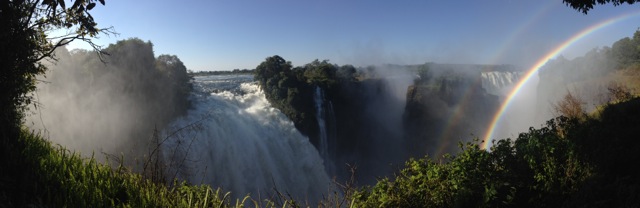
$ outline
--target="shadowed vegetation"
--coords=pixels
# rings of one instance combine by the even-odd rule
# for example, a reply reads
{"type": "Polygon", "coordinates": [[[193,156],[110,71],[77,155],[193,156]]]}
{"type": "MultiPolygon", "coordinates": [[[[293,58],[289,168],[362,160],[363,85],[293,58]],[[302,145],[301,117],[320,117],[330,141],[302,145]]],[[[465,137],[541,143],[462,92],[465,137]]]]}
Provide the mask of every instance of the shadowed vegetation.
{"type": "Polygon", "coordinates": [[[501,140],[495,143],[489,152],[480,149],[477,143],[459,144],[464,151],[454,156],[448,155],[437,161],[427,158],[410,160],[395,178],[386,178],[379,181],[375,186],[363,189],[355,194],[355,202],[358,206],[367,207],[381,206],[386,207],[532,207],[635,207],[640,205],[639,193],[640,181],[637,177],[640,170],[637,166],[628,162],[640,160],[640,143],[636,138],[640,133],[640,98],[635,98],[628,101],[606,106],[599,117],[586,117],[582,119],[561,117],[548,121],[545,127],[538,129],[531,128],[528,133],[521,133],[516,140],[501,140]]]}

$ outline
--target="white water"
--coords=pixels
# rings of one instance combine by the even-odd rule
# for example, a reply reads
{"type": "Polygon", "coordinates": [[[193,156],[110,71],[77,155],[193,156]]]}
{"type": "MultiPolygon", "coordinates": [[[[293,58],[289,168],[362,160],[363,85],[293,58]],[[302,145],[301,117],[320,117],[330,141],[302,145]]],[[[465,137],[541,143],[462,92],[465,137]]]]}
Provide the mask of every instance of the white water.
{"type": "Polygon", "coordinates": [[[482,86],[487,92],[487,93],[499,96],[502,96],[507,93],[514,84],[518,81],[520,76],[520,72],[515,72],[492,71],[488,72],[482,72],[481,75],[482,79],[481,81],[482,86]]]}
{"type": "Polygon", "coordinates": [[[317,201],[327,190],[330,181],[324,169],[322,159],[312,144],[296,130],[292,122],[278,110],[271,106],[258,86],[251,81],[251,76],[209,76],[195,78],[194,108],[184,117],[171,124],[177,128],[200,122],[198,128],[188,128],[165,143],[164,148],[165,161],[173,166],[168,170],[168,177],[172,177],[172,173],[195,184],[203,183],[223,188],[224,191],[231,191],[237,198],[249,193],[255,199],[260,196],[264,198],[275,189],[283,193],[288,193],[298,199],[317,201]]]}
{"type": "Polygon", "coordinates": [[[319,138],[320,154],[322,158],[326,160],[327,157],[328,159],[328,141],[327,136],[328,138],[325,119],[325,113],[323,107],[324,102],[324,98],[322,90],[320,87],[316,86],[316,89],[314,95],[314,99],[316,110],[316,119],[319,126],[319,138]]]}
{"type": "Polygon", "coordinates": [[[324,108],[325,104],[324,97],[324,93],[320,87],[316,86],[314,97],[314,101],[316,109],[316,118],[319,128],[319,138],[320,154],[322,158],[325,162],[325,167],[329,174],[335,174],[335,170],[333,162],[329,148],[330,138],[329,131],[327,123],[327,114],[330,118],[334,118],[333,108],[331,103],[327,106],[328,112],[325,112],[324,108]]]}
{"type": "MultiPolygon", "coordinates": [[[[497,124],[498,126],[493,135],[494,139],[517,138],[519,132],[527,132],[529,127],[538,127],[539,124],[535,121],[536,115],[536,103],[537,95],[536,90],[538,83],[537,76],[532,76],[520,89],[516,95],[510,100],[509,106],[505,111],[502,116],[501,122],[497,124]]],[[[482,87],[490,94],[496,95],[500,97],[500,103],[504,102],[505,97],[511,92],[519,80],[522,72],[514,72],[492,71],[490,72],[482,72],[482,87]]]]}

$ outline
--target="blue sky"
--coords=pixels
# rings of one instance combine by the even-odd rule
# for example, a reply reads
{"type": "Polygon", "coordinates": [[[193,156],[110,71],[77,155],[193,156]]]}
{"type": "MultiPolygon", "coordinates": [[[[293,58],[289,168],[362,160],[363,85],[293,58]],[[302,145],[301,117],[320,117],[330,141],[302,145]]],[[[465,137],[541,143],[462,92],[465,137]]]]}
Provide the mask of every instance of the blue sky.
{"type": "MultiPolygon", "coordinates": [[[[616,7],[609,5],[596,6],[587,16],[564,5],[561,0],[464,0],[456,1],[434,0],[383,1],[361,0],[197,0],[175,1],[145,0],[128,1],[106,0],[106,6],[96,6],[92,14],[101,27],[113,26],[120,36],[102,37],[96,42],[105,46],[118,40],[134,37],[153,42],[156,56],[162,54],[173,54],[178,56],[188,68],[195,71],[224,70],[254,68],[268,56],[279,55],[298,66],[319,59],[329,59],[332,63],[362,65],[391,63],[398,64],[418,64],[427,62],[450,63],[511,64],[527,67],[554,47],[586,27],[622,14],[640,11],[640,5],[624,5],[616,7]]],[[[562,54],[568,58],[578,56],[595,47],[610,45],[620,38],[630,36],[640,27],[640,15],[636,15],[597,31],[578,42],[562,54]]],[[[72,43],[71,48],[87,48],[81,43],[72,43]]]]}

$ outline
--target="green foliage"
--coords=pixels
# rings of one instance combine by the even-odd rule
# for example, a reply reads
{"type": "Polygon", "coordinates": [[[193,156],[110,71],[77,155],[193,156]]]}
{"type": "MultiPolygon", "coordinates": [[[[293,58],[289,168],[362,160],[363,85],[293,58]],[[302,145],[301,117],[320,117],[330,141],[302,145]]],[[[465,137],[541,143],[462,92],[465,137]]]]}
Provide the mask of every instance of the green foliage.
{"type": "Polygon", "coordinates": [[[335,73],[335,76],[340,79],[346,81],[355,81],[356,77],[357,70],[356,69],[353,65],[342,65],[344,66],[340,66],[335,73]]]}
{"type": "Polygon", "coordinates": [[[292,108],[286,101],[294,99],[286,99],[289,94],[295,94],[293,91],[289,93],[289,88],[293,88],[296,80],[292,79],[291,63],[278,56],[269,57],[258,66],[256,67],[255,78],[260,84],[265,93],[267,98],[272,102],[272,104],[282,109],[285,114],[290,115],[294,114],[295,109],[292,108]]]}
{"type": "Polygon", "coordinates": [[[53,88],[61,90],[67,90],[69,94],[76,96],[76,101],[85,99],[90,94],[118,91],[111,96],[134,98],[147,108],[149,114],[157,114],[155,118],[147,119],[156,121],[155,125],[162,126],[176,115],[186,111],[189,105],[187,99],[191,90],[190,77],[184,64],[177,56],[165,54],[155,57],[153,50],[153,45],[150,41],[145,42],[137,38],[132,38],[125,40],[121,40],[114,44],[109,45],[104,51],[111,55],[102,58],[92,51],[78,50],[68,52],[63,48],[57,50],[55,54],[60,54],[58,64],[50,66],[54,71],[48,75],[49,84],[40,87],[45,88],[53,88]],[[81,90],[76,89],[75,85],[79,85],[81,90]],[[156,113],[161,110],[164,113],[156,113]]]}
{"type": "Polygon", "coordinates": [[[305,65],[304,68],[304,76],[307,83],[318,86],[331,86],[336,84],[336,72],[339,67],[335,65],[329,63],[328,60],[324,60],[321,62],[316,59],[312,62],[305,65]]]}
{"type": "Polygon", "coordinates": [[[393,181],[386,179],[381,180],[370,190],[364,190],[356,194],[356,202],[357,206],[371,207],[377,205],[384,207],[426,207],[479,206],[478,202],[491,198],[495,190],[485,190],[489,172],[486,168],[490,167],[490,160],[489,153],[480,149],[477,144],[468,143],[465,147],[465,151],[457,156],[445,156],[444,159],[450,161],[446,163],[437,163],[426,157],[419,160],[412,159],[405,164],[406,168],[401,170],[400,175],[393,181]]]}
{"type": "Polygon", "coordinates": [[[106,30],[97,28],[95,23],[89,12],[95,5],[94,0],[75,0],[72,7],[65,7],[65,1],[59,0],[55,1],[25,0],[23,1],[1,1],[0,6],[0,28],[3,28],[0,34],[0,118],[1,124],[0,131],[3,141],[7,137],[16,138],[25,107],[33,102],[32,98],[28,93],[35,91],[36,76],[44,73],[46,68],[41,61],[51,57],[55,49],[77,39],[84,40],[96,47],[88,38],[106,30]],[[76,34],[65,35],[55,44],[49,41],[46,33],[58,28],[69,28],[77,26],[76,34]]]}
{"type": "MultiPolygon", "coordinates": [[[[99,163],[93,158],[83,159],[79,154],[70,152],[62,147],[54,147],[48,142],[42,139],[39,135],[23,130],[19,140],[25,147],[22,152],[18,152],[21,156],[21,166],[26,167],[26,176],[19,186],[13,187],[16,191],[26,192],[30,197],[27,203],[31,206],[74,207],[218,207],[241,206],[252,199],[247,197],[232,204],[232,200],[228,198],[228,194],[208,186],[194,186],[175,181],[169,186],[154,183],[144,179],[138,174],[131,173],[121,166],[114,169],[107,165],[99,163]]],[[[0,201],[4,204],[17,206],[21,202],[11,201],[0,201]]]]}
{"type": "Polygon", "coordinates": [[[563,0],[563,3],[572,8],[576,10],[585,14],[587,14],[589,10],[593,9],[593,8],[596,4],[600,4],[601,5],[611,3],[615,6],[621,5],[625,3],[629,4],[633,4],[639,1],[637,0],[563,0]]]}

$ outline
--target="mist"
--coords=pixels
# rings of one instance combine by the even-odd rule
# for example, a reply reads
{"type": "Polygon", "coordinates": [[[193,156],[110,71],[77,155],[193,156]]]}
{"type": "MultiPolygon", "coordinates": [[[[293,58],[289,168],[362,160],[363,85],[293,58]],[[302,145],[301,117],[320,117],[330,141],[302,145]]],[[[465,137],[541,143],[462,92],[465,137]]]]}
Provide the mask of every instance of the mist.
{"type": "Polygon", "coordinates": [[[156,145],[151,143],[154,132],[159,131],[175,117],[183,113],[189,105],[186,96],[189,89],[185,84],[188,80],[184,66],[177,57],[166,55],[154,57],[152,43],[134,39],[128,39],[109,46],[106,50],[109,55],[103,55],[101,59],[96,52],[83,50],[68,51],[63,47],[56,51],[57,61],[50,63],[46,76],[40,78],[35,95],[37,103],[31,110],[31,114],[27,119],[27,123],[31,129],[38,131],[51,141],[87,157],[94,157],[103,162],[108,156],[111,162],[122,163],[130,167],[140,167],[156,145]]]}
{"type": "MultiPolygon", "coordinates": [[[[341,178],[349,178],[344,163],[358,166],[358,181],[365,184],[372,184],[381,175],[389,175],[404,163],[407,158],[404,124],[404,115],[408,88],[416,77],[415,72],[411,71],[406,67],[395,65],[378,65],[359,69],[365,78],[359,88],[344,87],[346,97],[351,97],[350,102],[359,103],[357,107],[362,112],[357,120],[361,132],[353,136],[360,138],[342,138],[357,141],[354,148],[343,153],[344,157],[337,159],[336,164],[344,170],[341,178]]],[[[347,125],[338,128],[349,128],[347,125]]],[[[338,115],[338,119],[345,117],[338,115]]]]}
{"type": "MultiPolygon", "coordinates": [[[[553,117],[547,112],[542,114],[536,111],[537,108],[550,110],[552,102],[538,102],[539,97],[537,91],[539,83],[539,79],[536,73],[525,83],[509,102],[499,121],[491,139],[496,140],[510,138],[514,139],[518,137],[519,133],[528,131],[529,127],[539,128],[543,125],[545,121],[553,117]]],[[[501,93],[500,100],[501,105],[505,105],[507,97],[514,90],[516,82],[515,84],[503,88],[506,89],[501,93]]],[[[519,83],[522,80],[518,80],[519,83]]]]}

